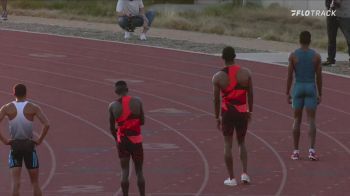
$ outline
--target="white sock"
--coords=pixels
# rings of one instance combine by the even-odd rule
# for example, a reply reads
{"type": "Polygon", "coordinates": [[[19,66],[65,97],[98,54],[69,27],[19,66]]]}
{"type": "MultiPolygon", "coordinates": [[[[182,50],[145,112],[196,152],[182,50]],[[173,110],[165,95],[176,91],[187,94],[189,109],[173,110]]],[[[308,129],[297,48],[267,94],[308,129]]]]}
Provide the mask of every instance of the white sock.
{"type": "Polygon", "coordinates": [[[315,149],[311,148],[309,149],[309,153],[315,153],[315,149]]]}
{"type": "Polygon", "coordinates": [[[295,153],[299,153],[299,150],[294,149],[296,150],[293,151],[294,155],[295,153]]]}

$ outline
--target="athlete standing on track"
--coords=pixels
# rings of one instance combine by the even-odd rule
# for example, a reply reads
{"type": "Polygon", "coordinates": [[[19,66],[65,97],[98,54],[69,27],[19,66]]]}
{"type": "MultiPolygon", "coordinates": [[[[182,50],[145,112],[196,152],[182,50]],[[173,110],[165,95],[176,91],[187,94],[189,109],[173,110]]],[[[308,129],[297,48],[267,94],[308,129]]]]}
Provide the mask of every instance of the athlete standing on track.
{"type": "Polygon", "coordinates": [[[315,120],[317,105],[321,102],[322,90],[322,74],[321,59],[320,55],[313,50],[309,48],[311,41],[311,34],[307,31],[300,32],[300,41],[301,47],[290,54],[289,61],[288,70],[287,87],[286,91],[288,104],[292,104],[294,111],[293,138],[294,138],[294,150],[291,156],[292,161],[300,159],[299,152],[300,127],[302,120],[302,115],[303,109],[305,106],[309,127],[309,136],[310,140],[309,157],[310,160],[318,160],[314,147],[315,146],[316,132],[316,127],[315,120]],[[295,74],[296,81],[294,85],[292,97],[290,91],[293,80],[293,74],[295,74]]]}
{"type": "Polygon", "coordinates": [[[244,183],[249,183],[250,179],[247,173],[247,152],[245,144],[245,136],[247,131],[248,123],[251,118],[251,114],[253,107],[253,90],[251,74],[249,70],[241,67],[235,63],[235,59],[236,55],[234,49],[231,47],[227,47],[223,49],[222,56],[225,62],[225,68],[215,74],[212,80],[214,88],[214,97],[215,117],[217,121],[217,128],[222,131],[224,136],[224,154],[226,166],[230,177],[224,181],[224,184],[230,186],[236,186],[237,182],[234,176],[233,166],[232,149],[233,135],[235,129],[239,147],[241,163],[242,161],[243,172],[241,176],[241,181],[244,183]],[[220,92],[222,97],[220,102],[220,92]],[[221,111],[221,118],[220,115],[220,109],[221,111]]]}
{"type": "Polygon", "coordinates": [[[142,103],[139,98],[133,97],[128,95],[128,89],[127,85],[125,81],[118,81],[115,85],[115,92],[118,96],[117,101],[112,102],[109,106],[110,126],[110,130],[117,143],[118,152],[120,160],[122,171],[121,185],[124,196],[128,196],[129,186],[129,168],[130,158],[131,156],[134,162],[137,179],[138,186],[139,190],[141,196],[145,196],[145,182],[142,169],[143,165],[143,151],[141,131],[141,125],[144,125],[144,114],[143,110],[142,103]]]}
{"type": "Polygon", "coordinates": [[[17,84],[14,88],[14,95],[17,99],[1,107],[0,112],[0,123],[7,116],[9,120],[9,126],[11,139],[10,140],[6,138],[0,133],[0,140],[5,144],[11,146],[8,163],[11,170],[12,180],[12,196],[19,196],[20,180],[22,165],[23,160],[28,171],[33,189],[33,196],[41,196],[42,194],[39,184],[39,163],[37,154],[35,148],[36,145],[40,145],[43,141],[48,132],[49,128],[48,120],[40,107],[26,100],[26,87],[22,84],[17,84]],[[33,125],[34,117],[37,117],[42,124],[43,128],[40,136],[37,140],[33,140],[33,125]]]}

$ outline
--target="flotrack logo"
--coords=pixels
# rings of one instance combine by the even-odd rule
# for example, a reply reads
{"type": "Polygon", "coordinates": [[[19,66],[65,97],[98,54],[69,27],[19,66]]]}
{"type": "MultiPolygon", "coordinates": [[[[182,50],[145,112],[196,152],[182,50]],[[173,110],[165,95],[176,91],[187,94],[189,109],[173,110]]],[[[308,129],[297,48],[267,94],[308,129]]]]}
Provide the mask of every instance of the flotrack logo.
{"type": "Polygon", "coordinates": [[[292,17],[293,16],[304,16],[308,17],[309,16],[324,16],[322,17],[331,16],[336,16],[336,10],[291,10],[292,17]]]}

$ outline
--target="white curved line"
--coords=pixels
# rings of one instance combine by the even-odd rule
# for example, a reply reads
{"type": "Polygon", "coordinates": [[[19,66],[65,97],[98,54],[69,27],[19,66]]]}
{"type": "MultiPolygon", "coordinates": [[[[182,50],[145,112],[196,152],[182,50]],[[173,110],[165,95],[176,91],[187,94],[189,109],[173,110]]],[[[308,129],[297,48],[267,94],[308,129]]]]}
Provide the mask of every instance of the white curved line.
{"type": "MultiPolygon", "coordinates": [[[[203,152],[201,150],[193,141],[183,134],[176,129],[163,122],[151,117],[146,115],[146,117],[159,124],[167,128],[168,128],[182,137],[190,144],[191,144],[196,151],[197,151],[203,162],[204,166],[204,179],[202,184],[200,188],[197,192],[196,195],[200,195],[203,191],[207,184],[209,179],[209,166],[208,161],[205,156],[203,152]]],[[[105,131],[104,129],[91,122],[76,115],[67,111],[57,107],[43,102],[38,101],[34,101],[42,105],[51,108],[73,117],[98,130],[109,137],[114,140],[113,136],[105,131]]],[[[80,93],[57,87],[41,84],[35,82],[27,81],[28,82],[38,85],[59,90],[73,94],[81,96],[101,102],[105,104],[108,104],[109,102],[105,100],[95,97],[90,96],[82,93],[80,93]]],[[[115,195],[117,195],[121,193],[120,187],[115,195]]],[[[12,77],[8,77],[6,78],[10,78],[12,77]]],[[[15,79],[18,80],[20,79],[15,79]]],[[[20,80],[23,81],[25,80],[20,80]]]]}
{"type": "MultiPolygon", "coordinates": [[[[13,66],[16,67],[20,67],[20,68],[34,71],[39,72],[48,73],[50,74],[68,78],[71,78],[79,80],[87,81],[98,84],[110,86],[110,85],[103,82],[98,81],[84,78],[72,76],[70,75],[53,72],[39,69],[31,68],[27,68],[20,66],[13,66]]],[[[163,97],[148,93],[142,91],[134,90],[134,92],[154,97],[173,103],[187,107],[192,109],[210,115],[214,115],[211,113],[206,111],[199,108],[194,107],[187,104],[163,97]]],[[[281,185],[278,190],[276,195],[278,195],[281,191],[285,185],[285,184],[287,177],[287,171],[282,169],[286,167],[284,163],[284,162],[282,162],[283,164],[281,165],[283,174],[281,185]]],[[[274,154],[277,155],[278,155],[278,160],[282,160],[282,159],[279,154],[274,154]]],[[[264,140],[263,138],[259,137],[258,139],[261,141],[264,140]]],[[[273,148],[272,146],[268,146],[270,149],[270,147],[273,148]]],[[[254,134],[253,136],[258,136],[254,134]]],[[[250,131],[247,133],[251,133],[250,131]]],[[[263,143],[266,144],[267,142],[263,143]]],[[[97,99],[96,97],[95,100],[97,99]]]]}

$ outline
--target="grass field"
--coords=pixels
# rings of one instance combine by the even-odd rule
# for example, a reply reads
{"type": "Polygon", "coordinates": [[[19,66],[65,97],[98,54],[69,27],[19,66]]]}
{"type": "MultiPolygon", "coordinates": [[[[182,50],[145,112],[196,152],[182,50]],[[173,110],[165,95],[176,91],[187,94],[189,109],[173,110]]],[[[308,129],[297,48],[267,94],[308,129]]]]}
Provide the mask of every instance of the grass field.
{"type": "MultiPolygon", "coordinates": [[[[198,11],[177,11],[164,9],[158,13],[158,16],[154,22],[154,27],[194,31],[219,34],[262,39],[287,42],[295,42],[298,38],[299,31],[308,30],[313,34],[313,47],[325,48],[327,43],[325,18],[297,17],[292,17],[290,13],[289,9],[273,6],[266,8],[251,6],[243,8],[228,4],[226,5],[211,6],[205,9],[198,11]]],[[[11,0],[9,2],[11,11],[16,14],[46,17],[72,19],[111,23],[115,23],[115,10],[116,0],[11,0]]],[[[338,49],[344,51],[348,50],[342,33],[338,41],[338,49]]],[[[156,3],[163,3],[170,0],[143,0],[147,6],[156,3]]],[[[174,0],[172,2],[178,2],[183,0],[174,0]]],[[[187,3],[191,1],[184,0],[187,3]]]]}

